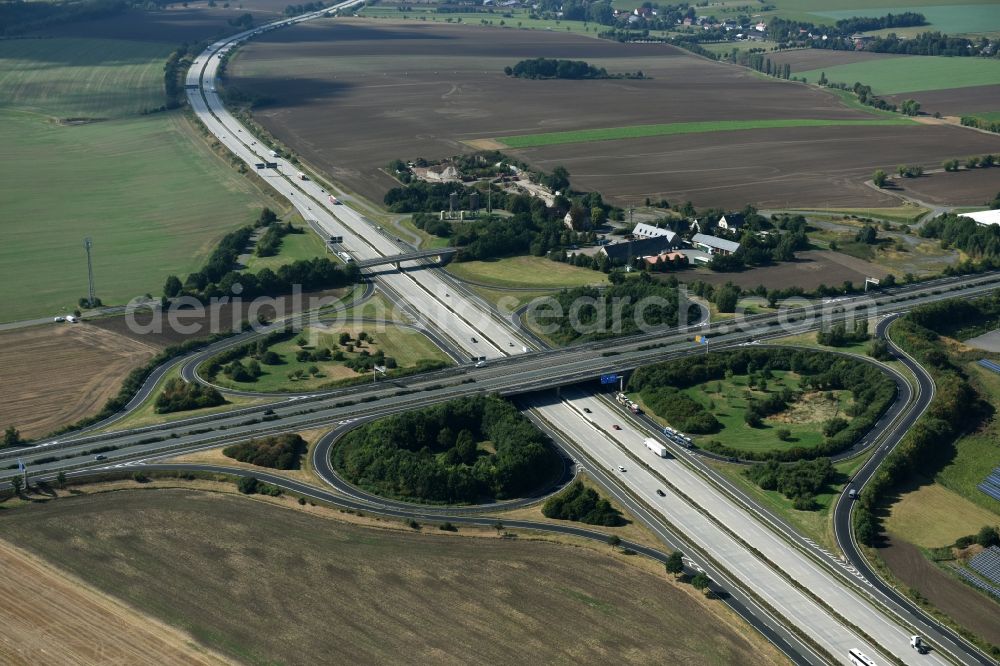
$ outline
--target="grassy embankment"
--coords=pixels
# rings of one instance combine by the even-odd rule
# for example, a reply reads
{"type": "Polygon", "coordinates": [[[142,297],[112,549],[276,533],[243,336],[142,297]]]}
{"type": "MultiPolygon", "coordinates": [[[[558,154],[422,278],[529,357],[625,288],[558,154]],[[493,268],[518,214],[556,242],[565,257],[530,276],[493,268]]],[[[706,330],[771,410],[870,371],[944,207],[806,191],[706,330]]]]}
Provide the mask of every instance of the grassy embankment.
{"type": "Polygon", "coordinates": [[[163,65],[174,44],[121,40],[58,38],[41,40],[17,39],[0,42],[0,142],[5,150],[0,176],[5,184],[3,199],[5,241],[0,249],[0,282],[17,287],[8,290],[2,320],[14,320],[71,309],[87,289],[87,270],[82,238],[92,237],[96,294],[106,303],[121,303],[147,292],[158,295],[166,276],[197,270],[221,234],[247,221],[266,200],[253,184],[208,150],[200,136],[179,110],[142,116],[141,111],[164,104],[163,65]]]}

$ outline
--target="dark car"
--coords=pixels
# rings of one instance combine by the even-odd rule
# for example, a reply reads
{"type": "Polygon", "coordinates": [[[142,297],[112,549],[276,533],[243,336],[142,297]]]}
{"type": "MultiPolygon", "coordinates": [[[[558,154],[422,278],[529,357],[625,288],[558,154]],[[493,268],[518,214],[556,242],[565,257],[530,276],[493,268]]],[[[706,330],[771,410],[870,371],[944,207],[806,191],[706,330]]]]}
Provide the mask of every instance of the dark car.
{"type": "Polygon", "coordinates": [[[661,497],[665,497],[665,492],[661,489],[657,489],[656,491],[657,495],[661,497]]]}
{"type": "Polygon", "coordinates": [[[591,414],[592,412],[593,411],[589,408],[585,407],[583,411],[585,412],[583,413],[591,414]]]}
{"type": "Polygon", "coordinates": [[[618,431],[622,430],[621,426],[620,426],[617,424],[613,424],[612,427],[613,429],[618,431]]]}

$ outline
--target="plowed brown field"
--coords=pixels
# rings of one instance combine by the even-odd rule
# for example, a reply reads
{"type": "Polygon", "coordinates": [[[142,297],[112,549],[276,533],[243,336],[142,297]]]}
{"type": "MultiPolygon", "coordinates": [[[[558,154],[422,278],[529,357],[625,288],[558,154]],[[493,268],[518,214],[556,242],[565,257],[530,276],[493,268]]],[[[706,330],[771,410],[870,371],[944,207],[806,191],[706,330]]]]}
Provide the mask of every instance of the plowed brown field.
{"type": "MultiPolygon", "coordinates": [[[[269,100],[254,113],[260,122],[308,161],[348,187],[377,201],[395,182],[378,170],[394,158],[438,158],[472,150],[465,141],[520,134],[661,123],[741,119],[871,119],[865,111],[848,108],[827,91],[755,75],[742,68],[713,62],[663,44],[622,44],[570,34],[424,22],[344,18],[310,23],[269,34],[247,46],[231,66],[231,85],[269,100]],[[502,69],[522,59],[541,56],[585,60],[613,72],[644,71],[649,80],[533,81],[506,77],[502,69]]],[[[511,152],[546,170],[561,163],[568,168],[575,188],[598,190],[620,203],[649,196],[710,206],[892,206],[896,201],[861,185],[875,168],[892,168],[903,162],[935,166],[954,154],[1000,151],[1000,139],[949,127],[947,126],[826,127],[678,135],[648,139],[569,144],[511,152]]]]}

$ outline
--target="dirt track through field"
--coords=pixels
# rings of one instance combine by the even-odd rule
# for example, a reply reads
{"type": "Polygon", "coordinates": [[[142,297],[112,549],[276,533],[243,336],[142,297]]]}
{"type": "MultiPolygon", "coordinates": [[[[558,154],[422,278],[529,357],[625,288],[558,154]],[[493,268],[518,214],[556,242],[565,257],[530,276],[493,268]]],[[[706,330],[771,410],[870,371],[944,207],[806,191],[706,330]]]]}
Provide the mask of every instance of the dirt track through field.
{"type": "Polygon", "coordinates": [[[26,438],[41,436],[57,428],[99,411],[107,400],[117,392],[127,373],[156,354],[160,348],[87,324],[61,324],[14,330],[0,334],[0,385],[8,388],[4,400],[0,402],[0,427],[15,425],[26,438]]]}
{"type": "Polygon", "coordinates": [[[9,665],[32,664],[85,666],[90,664],[101,665],[156,664],[160,666],[215,665],[231,663],[192,644],[192,640],[178,631],[137,613],[7,542],[0,540],[0,663],[9,665]]]}

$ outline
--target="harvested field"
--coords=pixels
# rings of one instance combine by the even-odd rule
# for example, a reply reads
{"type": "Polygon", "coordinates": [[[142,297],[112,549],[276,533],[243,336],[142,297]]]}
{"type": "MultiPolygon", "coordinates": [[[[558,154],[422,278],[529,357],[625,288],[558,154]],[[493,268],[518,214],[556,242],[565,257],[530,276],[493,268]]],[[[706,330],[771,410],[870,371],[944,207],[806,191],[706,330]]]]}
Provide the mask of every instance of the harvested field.
{"type": "MultiPolygon", "coordinates": [[[[810,291],[820,285],[837,286],[848,280],[856,284],[863,283],[866,276],[885,277],[886,271],[877,265],[836,252],[811,250],[796,253],[797,260],[735,273],[721,273],[703,269],[676,274],[683,283],[699,281],[718,285],[731,282],[745,288],[752,288],[763,284],[767,289],[782,288],[794,285],[810,291]]],[[[664,280],[670,274],[662,274],[664,280]]]]}
{"type": "Polygon", "coordinates": [[[140,614],[7,542],[0,540],[0,661],[6,664],[72,664],[81,665],[154,663],[166,666],[226,664],[228,660],[195,646],[189,636],[140,614]]]}
{"type": "Polygon", "coordinates": [[[997,604],[967,585],[941,571],[927,559],[917,547],[896,536],[888,535],[888,547],[879,549],[878,553],[896,577],[907,586],[917,590],[935,606],[959,623],[982,638],[996,645],[1000,643],[1000,615],[997,611],[997,604]]]}
{"type": "MultiPolygon", "coordinates": [[[[885,54],[860,51],[846,51],[827,49],[794,49],[767,54],[771,61],[780,65],[789,64],[793,76],[806,71],[860,62],[864,63],[884,59],[902,57],[896,54],[885,54]]],[[[813,79],[809,83],[816,83],[813,79]]]]}
{"type": "Polygon", "coordinates": [[[1000,192],[1000,168],[962,170],[955,172],[939,172],[912,179],[898,178],[893,180],[897,190],[909,197],[928,203],[956,206],[980,206],[991,200],[1000,192]]]}
{"type": "Polygon", "coordinates": [[[630,566],[606,551],[524,539],[468,538],[446,535],[427,525],[421,534],[365,528],[242,497],[189,490],[142,490],[73,497],[0,513],[0,525],[6,537],[107,592],[190,633],[203,643],[248,663],[391,663],[404,654],[408,663],[485,663],[614,661],[698,664],[786,663],[780,655],[720,605],[666,579],[661,567],[630,566]]]}
{"type": "MultiPolygon", "coordinates": [[[[378,170],[394,158],[441,157],[471,150],[466,141],[494,137],[638,125],[735,120],[871,120],[872,114],[847,106],[827,91],[790,82],[758,77],[742,68],[711,62],[662,44],[621,44],[566,34],[383,20],[339,19],[277,31],[246,47],[233,63],[230,84],[271,101],[254,112],[260,122],[317,168],[376,202],[396,182],[378,170]],[[502,67],[536,56],[583,59],[614,72],[642,70],[650,80],[534,81],[504,77],[502,67]]],[[[596,145],[563,145],[513,151],[544,170],[565,163],[577,188],[599,190],[616,201],[646,197],[690,200],[701,206],[784,205],[894,206],[895,201],[860,184],[874,169],[909,161],[937,165],[957,149],[982,152],[984,137],[950,127],[895,127],[822,127],[767,129],[601,142],[596,145]]],[[[999,137],[985,142],[1000,151],[999,137]]]]}
{"type": "Polygon", "coordinates": [[[158,345],[134,339],[88,324],[49,326],[18,329],[0,334],[0,385],[18,389],[5,391],[5,400],[0,401],[0,427],[15,425],[26,438],[44,435],[61,426],[98,412],[107,400],[117,392],[122,381],[129,371],[145,362],[159,351],[158,345]]]}
{"type": "Polygon", "coordinates": [[[886,96],[886,99],[898,104],[907,99],[915,99],[921,103],[923,112],[930,114],[938,112],[945,116],[957,116],[968,115],[980,112],[994,112],[1000,110],[1000,85],[985,85],[981,86],[921,91],[903,94],[886,96]]]}

